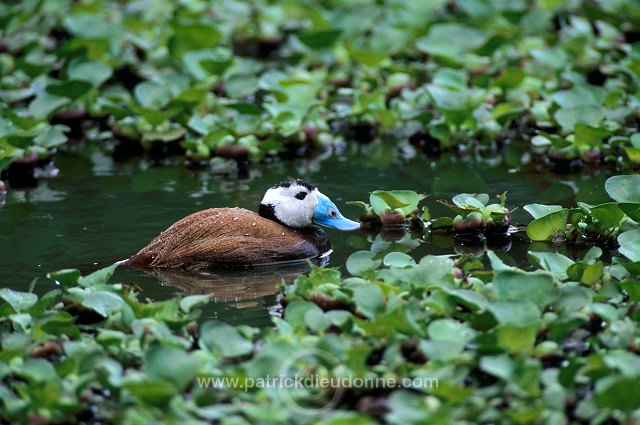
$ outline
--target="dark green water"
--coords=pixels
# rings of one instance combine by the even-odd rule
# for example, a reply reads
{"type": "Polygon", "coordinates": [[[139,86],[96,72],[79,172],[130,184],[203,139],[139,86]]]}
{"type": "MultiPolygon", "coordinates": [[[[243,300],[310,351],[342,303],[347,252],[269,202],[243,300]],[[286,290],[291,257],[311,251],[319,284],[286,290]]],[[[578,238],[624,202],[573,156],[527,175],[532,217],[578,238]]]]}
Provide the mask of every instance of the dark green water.
{"type": "MultiPolygon", "coordinates": [[[[485,192],[493,195],[509,190],[508,207],[521,206],[533,202],[571,204],[577,200],[592,203],[605,201],[604,182],[609,175],[603,172],[566,176],[555,175],[532,166],[520,167],[521,153],[514,147],[501,159],[485,160],[447,156],[434,162],[408,149],[398,158],[398,146],[381,142],[368,146],[351,146],[343,153],[309,160],[280,161],[252,166],[247,179],[226,178],[204,171],[191,171],[177,160],[169,160],[160,165],[144,159],[115,164],[110,156],[94,146],[74,147],[57,155],[56,165],[61,171],[55,179],[41,180],[37,188],[25,191],[10,190],[5,206],[0,207],[0,285],[25,290],[33,279],[38,278],[36,290],[43,293],[55,284],[44,277],[48,271],[73,267],[86,273],[128,257],[175,221],[195,211],[212,207],[235,206],[256,210],[265,190],[278,181],[289,176],[304,178],[315,184],[334,201],[346,216],[357,219],[359,208],[344,204],[349,200],[368,200],[369,192],[378,189],[410,189],[430,195],[424,202],[435,216],[451,213],[434,201],[463,192],[485,192]]],[[[150,274],[127,267],[119,268],[113,281],[134,282],[142,288],[146,297],[160,299],[179,293],[208,293],[213,301],[205,312],[207,316],[234,323],[265,325],[269,323],[268,307],[278,303],[275,283],[305,271],[305,266],[229,274],[188,275],[177,273],[150,274]]],[[[343,266],[347,257],[355,251],[371,249],[376,237],[359,231],[346,233],[328,229],[334,250],[328,266],[343,266]]],[[[417,258],[427,254],[451,254],[455,253],[451,238],[413,240],[408,235],[402,242],[390,248],[378,238],[373,250],[394,249],[408,251],[417,258]]],[[[511,249],[503,255],[515,263],[524,265],[529,247],[524,234],[513,235],[511,249]]],[[[512,224],[529,222],[528,214],[520,208],[513,215],[512,224]]]]}

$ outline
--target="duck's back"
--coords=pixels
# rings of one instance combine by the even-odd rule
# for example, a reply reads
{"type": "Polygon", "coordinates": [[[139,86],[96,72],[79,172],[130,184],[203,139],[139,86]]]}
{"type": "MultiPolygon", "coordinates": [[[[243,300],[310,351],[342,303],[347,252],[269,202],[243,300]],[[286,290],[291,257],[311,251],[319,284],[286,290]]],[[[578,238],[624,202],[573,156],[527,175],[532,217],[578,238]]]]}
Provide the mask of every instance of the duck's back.
{"type": "Polygon", "coordinates": [[[328,239],[322,230],[315,226],[311,226],[298,230],[291,229],[248,210],[237,208],[215,208],[197,212],[186,217],[169,227],[135,255],[124,263],[139,267],[160,267],[194,269],[242,267],[317,257],[330,250],[328,239]]]}

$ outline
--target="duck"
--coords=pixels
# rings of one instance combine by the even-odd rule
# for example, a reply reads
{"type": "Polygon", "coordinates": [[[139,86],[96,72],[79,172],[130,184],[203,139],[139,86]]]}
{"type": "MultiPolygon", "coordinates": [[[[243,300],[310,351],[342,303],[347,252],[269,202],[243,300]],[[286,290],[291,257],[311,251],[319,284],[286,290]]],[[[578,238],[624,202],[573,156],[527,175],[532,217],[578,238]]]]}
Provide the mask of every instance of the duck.
{"type": "Polygon", "coordinates": [[[258,208],[258,213],[241,208],[212,208],[196,212],[178,221],[161,233],[142,249],[121,264],[142,268],[165,268],[195,270],[248,267],[303,261],[310,259],[327,257],[332,251],[329,238],[319,225],[346,231],[360,229],[360,224],[344,217],[331,199],[319,191],[317,187],[302,179],[287,178],[267,190],[258,208]]]}

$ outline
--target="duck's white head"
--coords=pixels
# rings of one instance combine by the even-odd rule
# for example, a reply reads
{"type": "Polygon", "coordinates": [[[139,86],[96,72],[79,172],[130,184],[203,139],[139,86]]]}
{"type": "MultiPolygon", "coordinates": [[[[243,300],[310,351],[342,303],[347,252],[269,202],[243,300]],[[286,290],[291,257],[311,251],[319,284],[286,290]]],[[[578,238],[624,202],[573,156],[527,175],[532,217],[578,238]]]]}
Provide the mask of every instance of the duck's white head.
{"type": "Polygon", "coordinates": [[[344,217],[332,201],[314,186],[304,180],[290,178],[278,183],[267,191],[259,207],[259,214],[291,228],[303,228],[313,224],[318,224],[342,230],[353,230],[359,228],[360,224],[344,217]]]}

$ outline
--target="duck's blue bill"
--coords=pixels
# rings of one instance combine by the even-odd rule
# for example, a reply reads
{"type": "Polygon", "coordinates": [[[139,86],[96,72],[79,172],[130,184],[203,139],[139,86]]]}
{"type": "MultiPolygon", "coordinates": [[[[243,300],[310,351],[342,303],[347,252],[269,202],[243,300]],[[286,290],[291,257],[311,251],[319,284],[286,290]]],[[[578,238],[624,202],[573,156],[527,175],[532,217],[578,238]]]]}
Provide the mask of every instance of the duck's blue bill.
{"type": "Polygon", "coordinates": [[[342,230],[354,230],[360,228],[360,223],[348,219],[343,216],[333,202],[326,196],[318,191],[317,195],[318,199],[318,204],[314,210],[313,222],[317,224],[342,230]]]}

